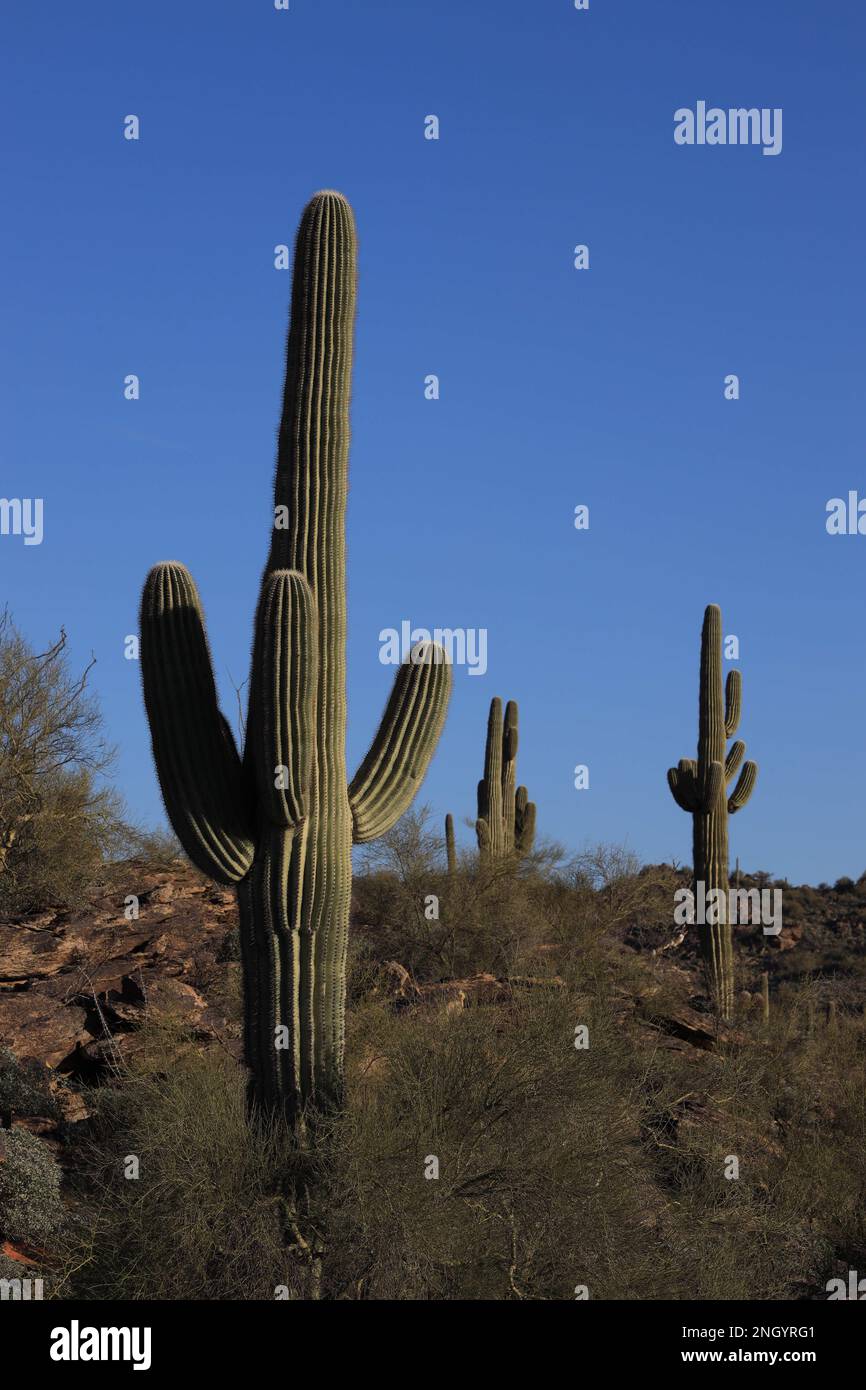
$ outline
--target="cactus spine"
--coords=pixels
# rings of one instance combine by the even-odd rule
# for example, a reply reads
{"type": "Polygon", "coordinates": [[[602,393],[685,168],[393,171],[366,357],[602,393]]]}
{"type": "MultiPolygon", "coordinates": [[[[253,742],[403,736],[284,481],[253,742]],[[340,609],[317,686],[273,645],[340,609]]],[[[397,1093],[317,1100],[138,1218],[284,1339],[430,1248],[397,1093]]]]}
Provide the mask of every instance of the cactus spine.
{"type": "Polygon", "coordinates": [[[712,889],[724,894],[719,923],[698,925],[698,937],[715,1005],[723,1018],[730,1018],[733,1011],[733,954],[731,924],[728,920],[729,859],[728,842],[728,816],[740,810],[752,795],[758,770],[754,762],[744,761],[745,745],[737,739],[726,754],[726,742],[736,733],[741,713],[742,685],[739,670],[729,672],[723,696],[722,671],[722,624],[720,607],[711,604],[705,609],[701,645],[698,758],[694,760],[684,759],[667,773],[668,782],[676,803],[693,817],[693,867],[695,898],[699,896],[698,884],[703,883],[707,899],[712,889]],[[727,787],[743,764],[735,789],[729,797],[727,787]]]}
{"type": "Polygon", "coordinates": [[[457,869],[457,857],[453,817],[449,812],[445,819],[445,839],[446,847],[447,869],[449,874],[454,874],[457,869]]]}
{"type": "Polygon", "coordinates": [[[481,857],[488,860],[502,860],[516,855],[521,857],[531,852],[535,836],[536,808],[534,803],[529,802],[526,787],[516,787],[516,759],[518,744],[518,708],[516,702],[508,701],[503,722],[502,702],[498,697],[491,700],[485,750],[484,775],[478,784],[476,834],[481,857]]]}
{"type": "Polygon", "coordinates": [[[181,564],[163,563],[150,571],[141,606],[141,654],[144,694],[157,769],[168,814],[188,856],[209,877],[237,886],[244,976],[244,1032],[251,1107],[298,1122],[305,1111],[339,1106],[343,1091],[345,972],[351,881],[351,846],[383,835],[407,809],[420,785],[444,724],[452,673],[442,647],[420,643],[399,671],[374,742],[350,784],[345,762],[345,528],[349,435],[348,417],[356,279],[356,243],[352,209],[339,193],[318,193],[303,212],[296,243],[286,372],[276,471],[274,525],[255,621],[244,759],[218,706],[199,595],[190,575],[181,564]]]}

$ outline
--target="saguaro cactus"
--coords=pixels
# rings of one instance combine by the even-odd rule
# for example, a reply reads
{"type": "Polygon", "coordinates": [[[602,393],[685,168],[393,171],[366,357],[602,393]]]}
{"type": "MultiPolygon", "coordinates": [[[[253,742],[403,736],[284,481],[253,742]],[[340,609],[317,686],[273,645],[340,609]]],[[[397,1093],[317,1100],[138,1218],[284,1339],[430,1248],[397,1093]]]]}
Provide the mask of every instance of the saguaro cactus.
{"type": "Polygon", "coordinates": [[[168,815],[190,859],[211,878],[238,886],[244,987],[245,1042],[250,1102],[263,1111],[283,1113],[293,1124],[305,1110],[338,1106],[343,1090],[345,975],[351,880],[351,844],[367,842],[385,833],[407,809],[420,785],[444,724],[452,673],[443,648],[420,643],[399,670],[378,731],[352,782],[347,784],[345,760],[345,516],[349,435],[348,417],[356,279],[356,242],[352,211],[342,195],[324,191],[313,198],[302,215],[296,243],[286,373],[276,472],[274,526],[255,622],[247,725],[243,760],[218,705],[199,596],[188,570],[176,563],[159,564],[147,577],[141,606],[141,653],[144,693],[157,768],[168,815]]]}
{"type": "Polygon", "coordinates": [[[518,744],[518,708],[516,702],[508,701],[503,722],[502,701],[497,697],[491,701],[485,750],[484,777],[478,782],[476,833],[481,858],[496,860],[529,854],[535,841],[536,808],[534,803],[529,802],[526,787],[516,787],[516,759],[518,744]]]}
{"type": "Polygon", "coordinates": [[[757,778],[757,765],[744,759],[746,745],[737,739],[726,754],[726,741],[734,735],[739,724],[742,698],[741,674],[735,669],[728,674],[723,697],[722,672],[722,623],[720,607],[711,604],[705,610],[701,643],[698,760],[683,759],[666,774],[675,802],[693,817],[693,867],[695,899],[700,896],[699,883],[707,896],[715,889],[724,894],[724,904],[715,923],[697,924],[698,937],[716,1007],[724,1018],[730,1017],[733,1009],[733,957],[731,925],[728,919],[729,878],[728,817],[742,808],[751,796],[757,778]],[[728,795],[728,786],[740,769],[734,792],[728,795]]]}
{"type": "Polygon", "coordinates": [[[453,817],[449,812],[445,818],[445,834],[447,869],[449,874],[454,874],[457,869],[457,857],[455,837],[453,817]]]}

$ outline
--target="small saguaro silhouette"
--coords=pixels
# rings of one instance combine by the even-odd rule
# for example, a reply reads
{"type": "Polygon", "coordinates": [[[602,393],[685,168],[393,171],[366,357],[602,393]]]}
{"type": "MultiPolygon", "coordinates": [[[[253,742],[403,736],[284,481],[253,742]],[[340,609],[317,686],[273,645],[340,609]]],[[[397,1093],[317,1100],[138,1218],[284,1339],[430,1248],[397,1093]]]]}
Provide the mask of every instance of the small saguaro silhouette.
{"type": "MultiPolygon", "coordinates": [[[[757,764],[744,760],[745,744],[737,739],[726,754],[726,743],[738,730],[743,690],[740,671],[729,671],[723,694],[722,669],[722,621],[720,607],[711,604],[705,610],[701,642],[699,698],[699,730],[697,759],[681,759],[677,767],[668,769],[668,782],[676,803],[693,817],[693,868],[695,897],[702,883],[704,895],[723,894],[726,903],[729,890],[728,817],[742,808],[750,798],[757,778],[757,764]],[[740,769],[740,776],[731,795],[726,788],[740,769]]],[[[698,938],[714,1001],[722,1017],[728,1019],[733,1011],[733,946],[729,914],[724,910],[716,922],[697,923],[698,938]]]]}

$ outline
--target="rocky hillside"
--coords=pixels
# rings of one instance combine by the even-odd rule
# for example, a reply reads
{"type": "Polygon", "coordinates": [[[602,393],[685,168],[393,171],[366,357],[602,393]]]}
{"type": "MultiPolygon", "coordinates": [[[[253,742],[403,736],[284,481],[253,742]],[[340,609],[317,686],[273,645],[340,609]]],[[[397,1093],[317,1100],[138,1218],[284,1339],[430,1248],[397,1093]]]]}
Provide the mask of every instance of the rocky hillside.
{"type": "MultiPolygon", "coordinates": [[[[478,1205],[455,1188],[442,1232],[462,1231],[461,1277],[452,1294],[454,1252],[429,1267],[432,1209],[419,1198],[413,1153],[427,1154],[432,1111],[442,1153],[462,1154],[466,1131],[485,1135],[470,1195],[494,1173],[509,1175],[504,1211],[526,1208],[520,1219],[548,1251],[524,1276],[537,1297],[561,1297],[570,1276],[561,1225],[574,1217],[573,1248],[596,1248],[596,1279],[609,1297],[667,1297],[700,1296],[821,1297],[824,1277],[860,1260],[861,1065],[866,984],[866,884],[844,881],[821,889],[783,885],[785,925],[776,938],[750,926],[738,930],[739,984],[736,1025],[720,1030],[709,1012],[693,938],[671,925],[672,890],[688,876],[658,865],[593,896],[583,887],[513,892],[483,909],[478,947],[458,979],[418,965],[429,957],[430,924],[417,922],[417,884],[401,898],[373,877],[356,880],[354,967],[348,1014],[350,1118],[336,1170],[348,1173],[346,1191],[328,1195],[335,1287],[344,1285],[343,1262],[359,1297],[500,1296],[498,1271],[503,1258],[478,1205]],[[717,1178],[722,1156],[742,1154],[747,1181],[733,1188],[717,1178]],[[574,1072],[574,1020],[589,1020],[594,1046],[574,1072]],[[502,1114],[520,1116],[501,1129],[490,1116],[490,1092],[511,1076],[502,1114]],[[758,1274],[744,1254],[757,1234],[774,1256],[758,1274]],[[655,1255],[639,1268],[649,1232],[671,1263],[662,1285],[655,1255]],[[407,1251],[394,1257],[389,1203],[401,1211],[407,1251]],[[606,1188],[582,1186],[588,1151],[609,1179],[606,1188]],[[760,981],[770,975],[773,1030],[761,1023],[760,981]],[[593,1240],[585,1224],[608,1198],[612,1205],[593,1240]],[[377,1252],[367,1273],[354,1268],[366,1239],[377,1252]],[[341,1245],[335,1233],[360,1222],[367,1235],[341,1245]],[[491,965],[526,934],[508,969],[491,965]],[[563,1144],[573,1144],[576,1158],[560,1171],[563,1144]],[[609,1230],[621,1244],[610,1260],[609,1230]],[[378,1187],[388,1173],[385,1207],[378,1187]],[[407,1147],[406,1125],[419,1133],[407,1147]],[[562,1188],[561,1210],[549,1199],[562,1188]]],[[[234,1099],[242,1041],[235,897],[184,865],[129,862],[97,889],[84,907],[0,922],[0,1206],[0,1278],[22,1266],[43,1268],[62,1281],[66,1263],[53,1234],[61,1212],[86,1211],[99,1233],[98,1255],[78,1289],[134,1287],[144,1297],[267,1297],[276,1250],[231,1223],[248,1201],[244,1118],[234,1099]],[[101,1169],[89,1145],[105,1132],[104,1099],[127,1094],[126,1130],[101,1169]],[[218,1171],[242,1175],[206,1208],[216,1134],[236,1145],[218,1171]],[[134,1079],[161,1023],[170,1047],[141,1094],[134,1079]],[[153,1188],[126,1184],[117,1163],[145,1149],[153,1188]],[[215,1289],[211,1243],[244,1266],[215,1289]],[[137,1111],[162,1088],[158,1128],[152,1111],[136,1134],[137,1111]],[[200,1209],[182,1262],[169,1252],[200,1209]]]]}
{"type": "Polygon", "coordinates": [[[134,1045],[136,1028],[148,1011],[177,1017],[205,1041],[217,1039],[239,1054],[239,1030],[221,1006],[233,981],[232,946],[236,917],[234,894],[208,882],[182,864],[158,871],[133,862],[124,867],[124,877],[98,889],[87,906],[77,911],[47,911],[15,922],[0,922],[0,1040],[19,1057],[33,1057],[71,1080],[92,1081],[134,1045]]]}
{"type": "MultiPolygon", "coordinates": [[[[80,911],[48,911],[16,921],[0,921],[0,1042],[20,1058],[34,1058],[70,1082],[94,1082],[135,1047],[136,1030],[147,1016],[168,1016],[183,1024],[204,1044],[217,1043],[239,1058],[237,915],[233,891],[208,882],[183,862],[159,869],[132,861],[80,911]]],[[[767,969],[774,984],[819,974],[818,992],[852,1006],[866,1002],[866,879],[822,888],[784,886],[784,925],[780,936],[764,936],[760,927],[736,929],[745,989],[754,989],[759,972],[767,969]]],[[[611,942],[611,950],[641,957],[660,980],[677,978],[699,1002],[702,988],[694,941],[666,924],[671,885],[659,889],[657,878],[644,909],[635,909],[611,942]]],[[[532,979],[498,980],[488,972],[467,979],[417,984],[397,960],[383,961],[382,985],[400,1006],[480,1000],[493,1003],[506,990],[532,987],[532,979]]],[[[755,880],[743,877],[743,887],[755,886],[755,880]]]]}

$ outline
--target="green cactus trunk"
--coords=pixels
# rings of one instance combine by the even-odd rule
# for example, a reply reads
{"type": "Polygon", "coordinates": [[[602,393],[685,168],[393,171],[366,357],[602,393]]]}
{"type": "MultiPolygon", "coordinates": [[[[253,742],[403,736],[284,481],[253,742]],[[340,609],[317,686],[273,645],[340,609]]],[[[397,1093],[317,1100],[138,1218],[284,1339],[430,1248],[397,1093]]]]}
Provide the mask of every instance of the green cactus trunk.
{"type": "MultiPolygon", "coordinates": [[[[705,895],[717,890],[727,903],[729,888],[727,814],[724,788],[710,812],[695,812],[693,816],[693,889],[697,899],[699,883],[703,883],[705,895]]],[[[697,924],[697,931],[700,950],[707,967],[711,990],[723,1018],[729,1018],[733,1005],[733,946],[731,924],[726,921],[713,924],[697,924]]]]}
{"type": "Polygon", "coordinates": [[[457,870],[457,856],[453,817],[449,812],[445,819],[445,836],[447,869],[448,873],[453,875],[457,870]]]}
{"type": "Polygon", "coordinates": [[[182,565],[158,565],[148,578],[142,604],[142,672],[156,762],[167,810],[186,852],[203,871],[238,888],[245,1007],[244,1036],[252,1108],[285,1116],[293,1125],[308,1111],[329,1109],[342,1103],[346,965],[351,887],[351,846],[383,835],[409,806],[423,778],[444,722],[452,675],[443,649],[420,643],[399,670],[378,733],[353,781],[347,786],[345,664],[346,630],[345,515],[348,476],[349,402],[356,273],[355,232],[351,209],[339,194],[322,193],[307,206],[297,236],[282,421],[279,435],[272,542],[256,618],[243,764],[217,702],[198,594],[182,565]]]}
{"type": "Polygon", "coordinates": [[[745,753],[745,745],[737,740],[726,755],[726,743],[738,727],[741,708],[741,673],[731,670],[723,693],[722,668],[722,629],[721,610],[712,604],[705,611],[701,643],[698,760],[681,760],[677,768],[668,770],[668,782],[677,804],[693,815],[693,890],[696,902],[707,898],[714,890],[724,904],[718,922],[697,923],[698,940],[707,973],[710,991],[719,1014],[726,1019],[732,1016],[734,984],[732,927],[727,913],[729,881],[728,817],[747,803],[756,782],[757,766],[749,761],[743,765],[735,791],[728,797],[727,786],[739,769],[745,753]]]}
{"type": "MultiPolygon", "coordinates": [[[[311,631],[289,630],[297,645],[272,691],[261,687],[262,660],[255,662],[248,717],[248,752],[254,755],[260,709],[272,698],[275,711],[291,678],[292,657],[304,663],[314,649],[319,659],[306,735],[312,752],[306,816],[299,826],[269,822],[261,825],[253,868],[239,890],[242,941],[247,943],[245,967],[245,1038],[257,1102],[267,1108],[315,1096],[324,1108],[341,1103],[345,970],[350,906],[352,824],[346,774],[346,628],[345,517],[348,487],[349,405],[355,302],[355,235],[351,211],[341,198],[320,198],[303,219],[296,244],[286,374],[278,447],[271,551],[262,581],[263,603],[270,577],[285,571],[304,576],[312,598],[311,631]],[[275,1029],[282,1025],[289,1033],[274,1047],[275,1029]]],[[[263,765],[273,778],[279,758],[263,765]]]]}
{"type": "Polygon", "coordinates": [[[476,834],[481,857],[488,861],[499,861],[525,856],[531,852],[535,838],[536,806],[528,800],[526,787],[516,787],[516,760],[518,744],[518,708],[516,702],[509,701],[503,717],[501,700],[496,696],[490,704],[485,750],[484,775],[478,784],[476,834]]]}
{"type": "MultiPolygon", "coordinates": [[[[693,815],[693,870],[695,887],[701,881],[708,896],[715,889],[727,903],[729,884],[729,856],[727,796],[724,778],[712,776],[712,768],[724,766],[727,740],[723,694],[721,613],[717,608],[707,608],[702,632],[699,709],[698,778],[706,789],[705,803],[708,809],[698,809],[693,815]]],[[[727,921],[714,925],[698,924],[698,935],[701,952],[708,964],[710,976],[723,1018],[730,1015],[733,1002],[733,954],[731,925],[727,921]]]]}

